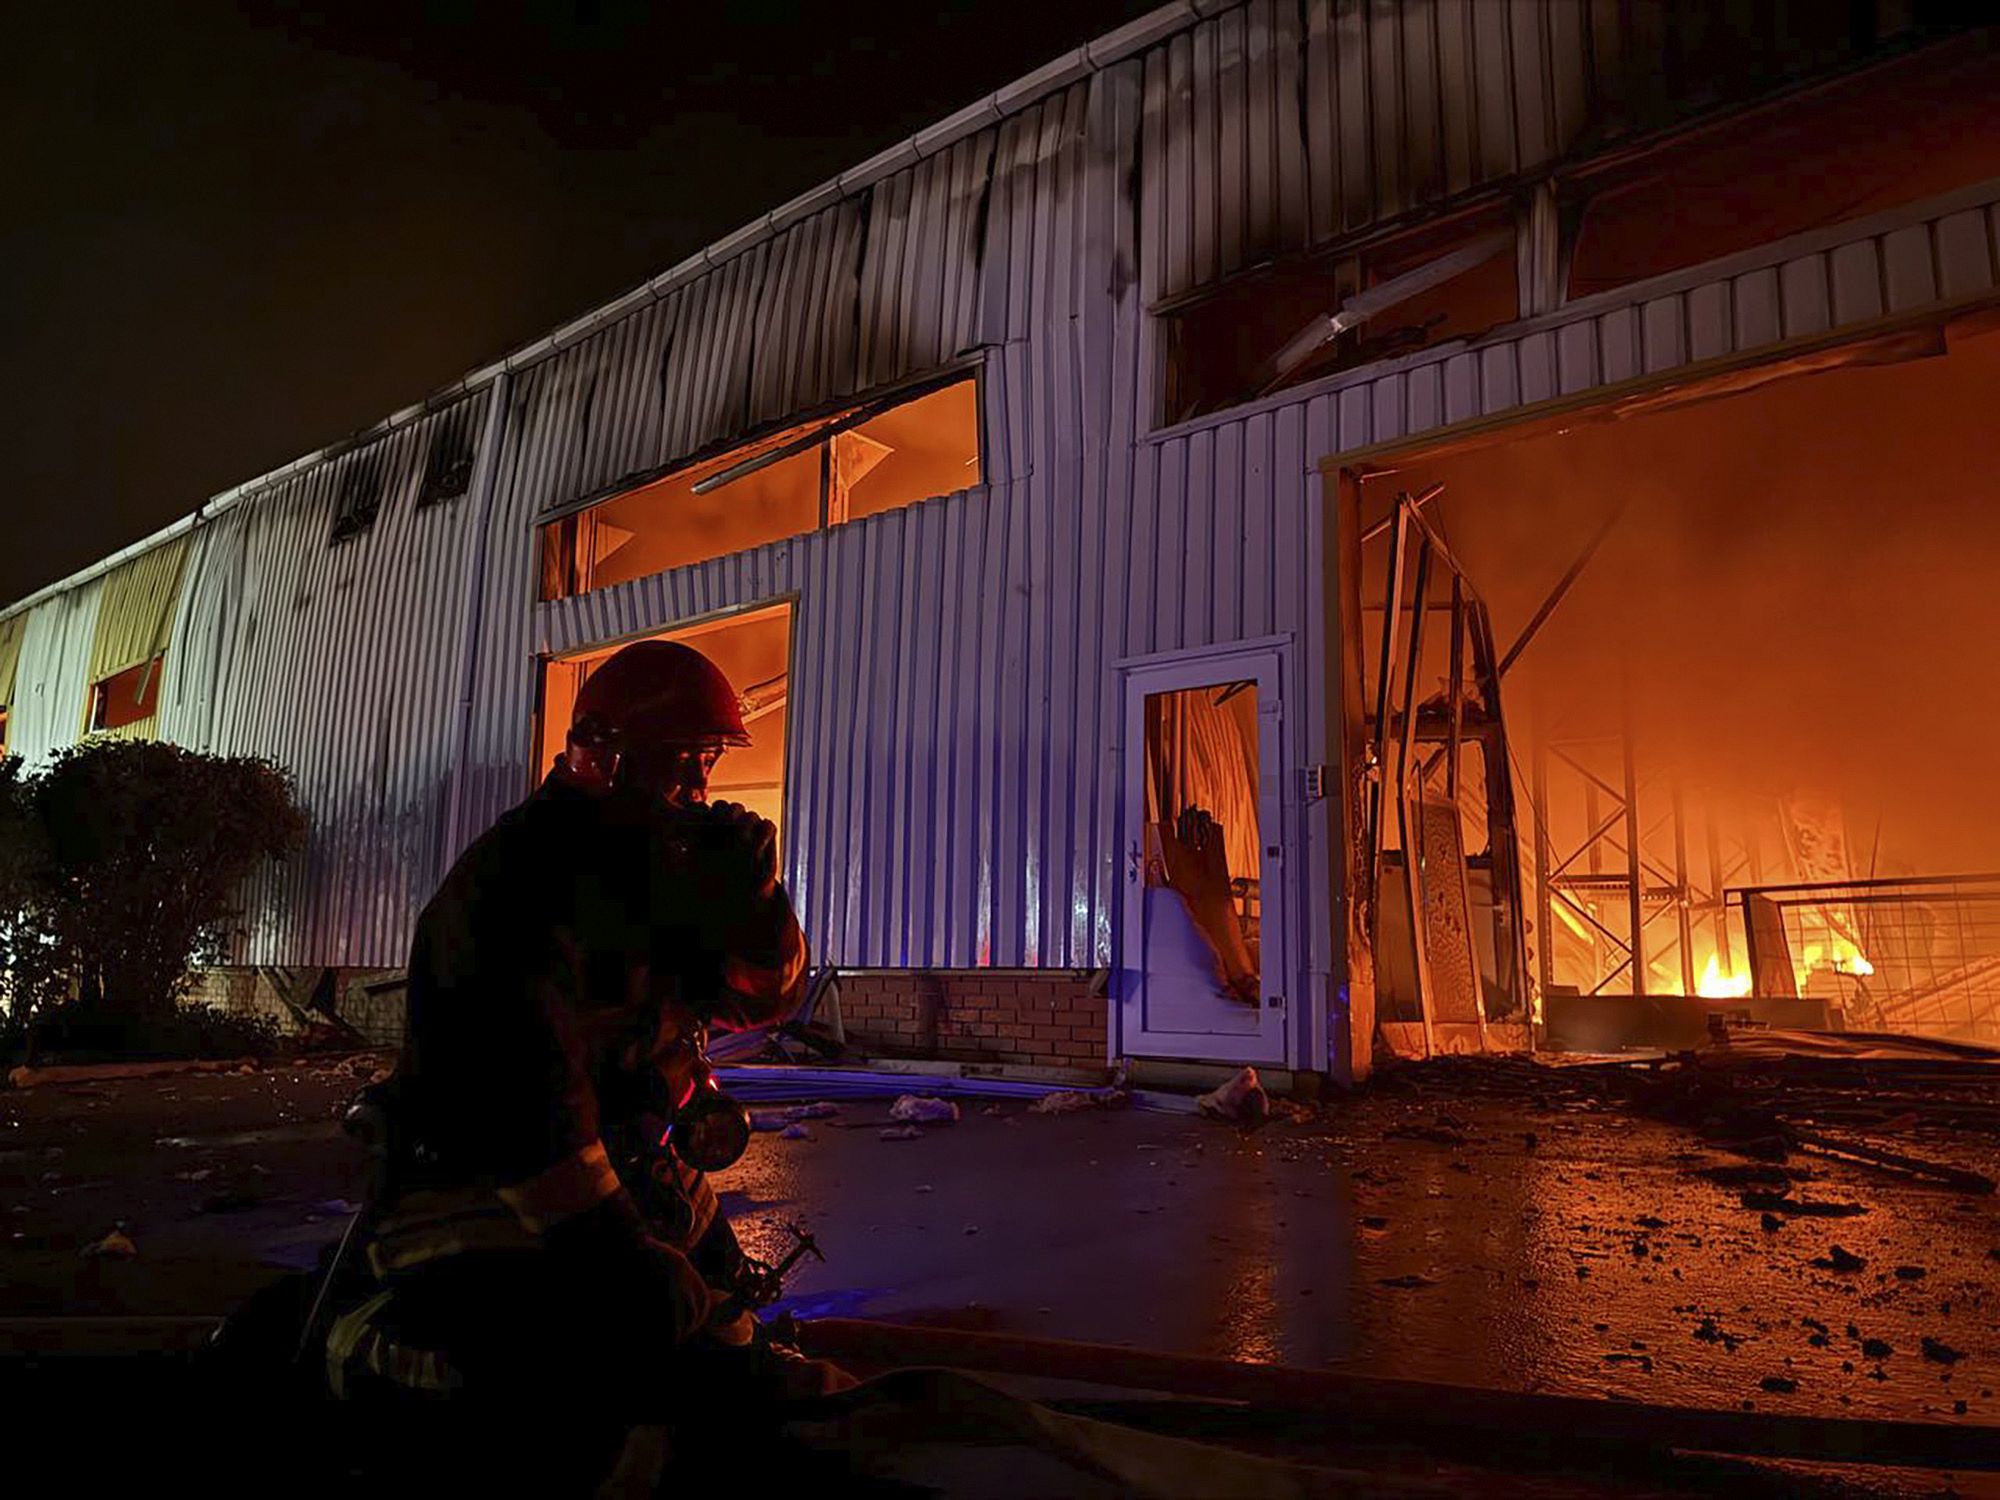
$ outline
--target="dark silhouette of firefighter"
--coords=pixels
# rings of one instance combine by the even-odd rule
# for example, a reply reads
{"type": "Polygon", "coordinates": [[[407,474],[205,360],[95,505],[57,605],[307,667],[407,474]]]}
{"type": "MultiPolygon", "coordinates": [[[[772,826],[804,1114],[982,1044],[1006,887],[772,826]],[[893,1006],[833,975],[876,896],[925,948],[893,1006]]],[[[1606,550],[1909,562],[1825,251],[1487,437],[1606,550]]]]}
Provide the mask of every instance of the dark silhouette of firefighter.
{"type": "Polygon", "coordinates": [[[749,1118],[713,1086],[704,1052],[707,1030],[768,1027],[797,1009],[807,948],[777,873],[776,828],[740,805],[707,802],[707,779],[722,753],[749,742],[735,691],[708,659],[684,645],[650,640],[621,649],[582,685],[564,753],[539,789],[467,849],[420,917],[411,953],[407,1043],[384,1102],[383,1184],[358,1256],[365,1279],[323,1318],[329,1380],[344,1397],[381,1385],[505,1402],[532,1393],[636,1424],[841,1387],[846,1377],[772,1346],[751,1310],[776,1294],[768,1268],[744,1255],[705,1176],[742,1153],[749,1118]]]}

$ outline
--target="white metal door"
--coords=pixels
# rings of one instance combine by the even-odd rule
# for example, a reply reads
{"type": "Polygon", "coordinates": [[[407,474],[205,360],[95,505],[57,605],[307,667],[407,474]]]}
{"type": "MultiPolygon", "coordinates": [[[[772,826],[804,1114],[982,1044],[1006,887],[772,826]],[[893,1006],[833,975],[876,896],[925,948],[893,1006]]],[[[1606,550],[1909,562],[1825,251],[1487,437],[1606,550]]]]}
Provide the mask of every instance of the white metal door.
{"type": "Polygon", "coordinates": [[[1126,667],[1123,806],[1126,849],[1122,911],[1118,1049],[1122,1054],[1180,1059],[1277,1064],[1285,1058],[1288,1011],[1285,854],[1282,832],[1284,748],[1280,653],[1266,647],[1149,661],[1126,667]]]}

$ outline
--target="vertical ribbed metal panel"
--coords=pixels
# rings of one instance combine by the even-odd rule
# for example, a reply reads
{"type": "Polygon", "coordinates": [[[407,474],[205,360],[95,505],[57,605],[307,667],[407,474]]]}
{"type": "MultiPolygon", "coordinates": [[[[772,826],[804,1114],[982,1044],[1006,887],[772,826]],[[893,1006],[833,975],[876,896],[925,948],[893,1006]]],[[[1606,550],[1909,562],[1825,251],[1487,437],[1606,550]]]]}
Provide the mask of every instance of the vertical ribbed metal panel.
{"type": "Polygon", "coordinates": [[[1574,153],[1588,140],[1610,141],[1744,100],[1895,44],[1912,26],[1898,7],[1676,6],[1649,0],[1247,0],[1167,39],[1144,55],[1145,123],[1142,157],[1147,299],[1176,297],[1286,252],[1327,244],[1486,186],[1529,177],[1574,153]]]}
{"type": "Polygon", "coordinates": [[[1305,57],[1298,4],[1255,0],[1224,12],[1145,55],[1144,187],[1149,241],[1158,237],[1160,254],[1150,263],[1146,291],[1150,299],[1201,285],[1309,243],[1308,180],[1301,90],[1305,57]]]}
{"type": "Polygon", "coordinates": [[[1307,8],[1305,109],[1313,239],[1322,242],[1549,162],[1573,146],[1585,125],[1591,66],[1588,0],[1315,0],[1307,8]]]}
{"type": "Polygon", "coordinates": [[[178,537],[130,559],[105,575],[86,677],[93,683],[149,659],[164,646],[180,595],[187,545],[185,537],[178,537]]]}
{"type": "Polygon", "coordinates": [[[266,756],[292,773],[311,824],[306,848],[249,891],[243,962],[392,966],[404,960],[411,917],[435,883],[456,690],[452,677],[463,624],[465,573],[476,509],[468,496],[417,508],[434,425],[454,415],[448,408],[292,476],[232,506],[193,531],[158,717],[161,737],[216,753],[266,756]],[[349,472],[358,464],[379,473],[383,498],[374,526],[350,540],[329,543],[333,509],[349,472]]]}
{"type": "Polygon", "coordinates": [[[751,426],[774,424],[855,390],[854,340],[865,198],[856,197],[841,202],[786,229],[773,239],[766,268],[767,283],[756,312],[752,354],[752,393],[748,418],[751,426]]]}
{"type": "Polygon", "coordinates": [[[11,703],[23,634],[27,625],[29,611],[24,610],[0,619],[0,709],[11,703]]]}
{"type": "Polygon", "coordinates": [[[944,363],[977,342],[975,289],[980,275],[986,200],[992,185],[995,137],[991,131],[977,134],[871,188],[859,272],[859,380],[862,387],[880,385],[944,363]]]}
{"type": "MultiPolygon", "coordinates": [[[[1536,167],[1568,149],[1642,43],[1647,7],[1566,0],[1249,0],[846,195],[511,373],[502,399],[463,398],[501,419],[467,497],[416,508],[435,413],[291,475],[205,520],[191,533],[159,719],[165,736],[206,749],[267,755],[293,770],[314,822],[310,848],[259,888],[246,960],[394,965],[445,857],[528,789],[537,656],[783,598],[797,600],[787,787],[786,871],[819,958],[848,965],[1102,965],[1117,958],[1114,912],[1124,873],[1121,659],[1246,639],[1290,641],[1286,760],[1297,768],[1325,738],[1325,705],[1299,695],[1325,643],[1315,462],[1323,456],[1989,290],[1997,273],[1992,195],[1751,255],[1563,310],[1480,346],[1437,349],[1150,437],[1160,348],[1146,303],[1536,167]],[[983,484],[960,494],[546,606],[533,603],[539,515],[866,389],[923,373],[982,349],[983,484]],[[379,475],[384,497],[371,530],[329,546],[334,507],[355,472],[379,475]],[[455,774],[460,815],[443,824],[455,774]]],[[[13,738],[33,754],[75,738],[98,593],[94,582],[35,606],[24,629],[13,738]]],[[[1290,897],[1300,918],[1324,905],[1320,857],[1291,865],[1290,897]]],[[[1316,923],[1289,924],[1320,963],[1316,923]]]]}
{"type": "Polygon", "coordinates": [[[828,531],[537,608],[534,636],[540,648],[558,652],[792,594],[798,599],[787,780],[787,875],[818,957],[847,965],[1031,965],[1093,967],[1112,961],[1114,904],[1122,877],[1118,677],[1110,664],[1127,655],[1302,630],[1305,619],[1309,455],[1303,422],[1263,418],[1134,450],[1145,404],[1132,166],[1148,101],[1146,65],[1134,61],[1011,118],[997,132],[977,304],[1003,341],[986,366],[989,485],[828,531]]]}
{"type": "Polygon", "coordinates": [[[96,579],[34,605],[23,628],[8,723],[8,753],[18,755],[31,767],[45,762],[54,752],[77,741],[82,730],[89,682],[88,669],[103,581],[96,579]]]}

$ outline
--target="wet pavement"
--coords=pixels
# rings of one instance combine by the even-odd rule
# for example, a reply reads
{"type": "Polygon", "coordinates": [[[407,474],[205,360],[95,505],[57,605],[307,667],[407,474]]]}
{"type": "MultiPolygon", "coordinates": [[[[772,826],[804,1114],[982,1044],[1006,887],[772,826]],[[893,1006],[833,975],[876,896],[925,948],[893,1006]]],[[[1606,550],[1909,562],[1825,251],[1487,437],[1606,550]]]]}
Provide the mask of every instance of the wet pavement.
{"type": "MultiPolygon", "coordinates": [[[[1676,1129],[1614,1112],[1376,1095],[1247,1136],[1213,1121],[1133,1110],[1048,1116],[966,1100],[959,1123],[927,1127],[916,1140],[883,1140],[889,1103],[849,1105],[796,1140],[760,1133],[743,1163],[717,1180],[747,1245],[763,1254],[783,1250],[787,1220],[810,1227],[828,1260],[802,1263],[785,1305],[797,1313],[919,1320],[1300,1365],[1652,1401],[1838,1414],[2000,1421],[2000,1204],[1817,1161],[1789,1199],[1833,1213],[1745,1207],[1746,1186],[1701,1175],[1744,1166],[1676,1129]]],[[[0,1313],[219,1313],[281,1267],[309,1265],[358,1191],[359,1160],[332,1123],[335,1110],[375,1064],[354,1063],[0,1094],[0,1313]],[[78,1255],[119,1221],[138,1249],[130,1260],[78,1255]]],[[[1984,1157],[1959,1142],[1959,1164],[1993,1173],[1991,1141],[1984,1157]]]]}

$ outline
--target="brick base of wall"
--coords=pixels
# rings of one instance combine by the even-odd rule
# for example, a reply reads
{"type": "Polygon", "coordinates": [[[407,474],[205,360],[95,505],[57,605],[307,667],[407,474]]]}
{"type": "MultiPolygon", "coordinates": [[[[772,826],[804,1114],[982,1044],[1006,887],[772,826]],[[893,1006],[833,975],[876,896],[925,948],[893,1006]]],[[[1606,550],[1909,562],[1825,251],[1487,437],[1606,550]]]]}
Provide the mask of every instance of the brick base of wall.
{"type": "Polygon", "coordinates": [[[846,972],[837,978],[840,1013],[850,1041],[882,1055],[959,1061],[1101,1069],[1107,1067],[1107,998],[1091,992],[1091,975],[1062,971],[953,970],[846,972]]]}
{"type": "MultiPolygon", "coordinates": [[[[1107,999],[1091,992],[1091,975],[1065,971],[908,971],[842,973],[838,980],[840,1013],[849,1039],[866,1051],[892,1057],[1089,1069],[1107,1068],[1107,999]]],[[[396,1046],[403,1040],[406,1010],[400,971],[348,970],[342,973],[337,1013],[377,1045],[396,1046]]],[[[278,999],[267,977],[253,968],[214,968],[197,972],[189,1001],[268,1018],[284,1033],[298,1030],[294,1015],[278,999]]]]}
{"type": "Polygon", "coordinates": [[[296,1033],[299,1029],[292,1012],[281,1003],[267,978],[254,968],[217,967],[195,970],[185,996],[185,1002],[240,1016],[259,1018],[272,1024],[282,1036],[296,1033]]]}
{"type": "MultiPolygon", "coordinates": [[[[404,1038],[406,1010],[402,970],[350,969],[342,971],[334,1011],[375,1046],[398,1047],[404,1038]]],[[[214,967],[195,971],[186,996],[188,1003],[205,1005],[235,1014],[261,1017],[271,1023],[284,1036],[301,1030],[297,1017],[279,998],[268,976],[259,969],[244,967],[214,967]]],[[[315,971],[292,971],[307,974],[307,983],[317,976],[315,971]]]]}

